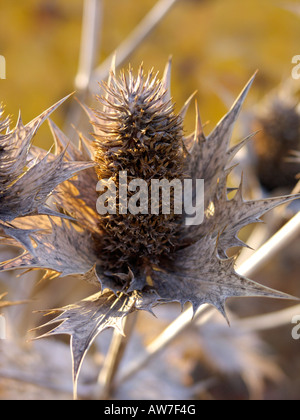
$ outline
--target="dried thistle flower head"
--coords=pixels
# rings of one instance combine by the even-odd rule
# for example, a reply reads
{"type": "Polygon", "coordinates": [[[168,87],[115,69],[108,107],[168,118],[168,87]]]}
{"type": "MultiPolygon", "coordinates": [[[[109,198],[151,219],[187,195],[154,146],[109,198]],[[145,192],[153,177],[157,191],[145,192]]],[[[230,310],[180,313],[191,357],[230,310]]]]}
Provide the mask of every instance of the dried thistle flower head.
{"type": "MultiPolygon", "coordinates": [[[[184,175],[183,129],[181,116],[174,113],[174,106],[170,99],[167,88],[151,71],[146,77],[141,66],[137,78],[133,76],[132,68],[127,75],[124,71],[119,79],[112,73],[110,78],[109,85],[105,84],[106,97],[100,98],[101,111],[96,111],[97,121],[92,122],[95,128],[94,159],[98,164],[96,170],[99,180],[106,179],[112,180],[116,186],[117,198],[121,188],[119,178],[120,171],[126,171],[128,183],[135,179],[141,179],[146,182],[150,192],[152,179],[171,181],[175,179],[182,180],[184,175]]],[[[143,213],[137,214],[122,211],[121,204],[119,198],[115,214],[110,214],[99,219],[99,225],[105,233],[102,239],[104,246],[103,250],[107,256],[107,262],[112,268],[116,266],[116,260],[123,264],[134,260],[136,266],[141,265],[140,269],[151,269],[151,264],[159,263],[159,257],[175,250],[180,241],[181,216],[174,214],[174,204],[168,214],[162,214],[162,199],[159,204],[160,214],[151,214],[151,199],[149,199],[147,207],[143,213]]],[[[133,191],[128,196],[134,196],[133,191]]]]}
{"type": "MultiPolygon", "coordinates": [[[[15,206],[19,210],[10,226],[2,222],[3,241],[10,241],[24,248],[24,253],[15,259],[0,264],[0,270],[44,268],[49,276],[74,276],[87,281],[95,286],[97,292],[80,302],[57,310],[58,316],[45,325],[61,323],[44,336],[63,334],[71,335],[74,380],[75,386],[84,356],[96,336],[105,328],[112,327],[122,332],[122,320],[131,312],[141,309],[151,311],[155,305],[165,302],[191,302],[195,311],[203,303],[213,304],[225,317],[225,300],[234,296],[261,296],[285,298],[289,296],[258,284],[237,274],[234,269],[235,259],[227,256],[228,248],[245,245],[237,236],[242,227],[258,221],[261,215],[279,205],[295,198],[291,196],[255,201],[243,200],[241,184],[232,200],[228,198],[227,180],[231,161],[247,140],[230,148],[231,135],[240,110],[252,83],[252,78],[227,114],[207,137],[203,132],[197,107],[195,132],[186,138],[183,133],[182,119],[190,101],[189,99],[178,116],[171,101],[170,84],[171,65],[169,61],[161,81],[150,73],[146,76],[141,68],[135,77],[131,71],[118,77],[113,72],[105,88],[107,94],[100,100],[102,109],[96,111],[86,108],[94,129],[95,139],[93,143],[81,136],[79,150],[70,142],[52,121],[50,125],[56,144],[56,156],[48,155],[49,165],[60,160],[55,172],[60,182],[53,195],[57,208],[54,216],[46,217],[44,209],[37,206],[39,216],[31,215],[22,208],[22,191],[15,206]],[[146,185],[153,179],[205,179],[204,208],[203,224],[189,225],[184,224],[184,215],[176,214],[174,200],[169,214],[124,214],[119,202],[115,214],[102,215],[97,212],[96,204],[99,198],[96,186],[103,177],[113,181],[117,191],[121,189],[118,176],[119,171],[127,172],[129,177],[141,177],[146,185]],[[69,170],[72,165],[77,174],[69,170]]],[[[50,186],[53,172],[43,172],[43,182],[50,186]]],[[[29,143],[25,141],[19,145],[21,155],[29,143]]],[[[15,132],[18,137],[24,128],[16,126],[15,132]]],[[[0,200],[6,204],[7,196],[1,196],[0,200]]],[[[0,144],[5,142],[5,137],[0,137],[0,144]]],[[[47,159],[43,158],[33,169],[47,159]]],[[[4,164],[1,157],[0,172],[4,164]]],[[[36,155],[35,147],[30,152],[36,155]]]]}
{"type": "Polygon", "coordinates": [[[292,162],[288,159],[292,152],[300,152],[300,108],[296,93],[289,85],[285,84],[279,89],[267,96],[259,108],[253,124],[254,129],[258,131],[253,143],[254,150],[257,161],[256,167],[258,176],[261,183],[267,190],[271,191],[277,188],[284,187],[293,188],[296,183],[296,175],[300,172],[299,164],[292,162]]]}

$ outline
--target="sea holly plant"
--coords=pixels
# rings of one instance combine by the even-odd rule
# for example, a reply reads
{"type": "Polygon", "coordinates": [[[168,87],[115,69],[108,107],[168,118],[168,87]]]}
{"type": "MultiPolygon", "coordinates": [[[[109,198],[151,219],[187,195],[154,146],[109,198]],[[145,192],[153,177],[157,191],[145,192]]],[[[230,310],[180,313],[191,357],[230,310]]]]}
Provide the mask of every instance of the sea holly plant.
{"type": "Polygon", "coordinates": [[[81,365],[89,348],[100,332],[107,328],[113,328],[123,334],[123,319],[131,313],[140,310],[151,311],[158,304],[170,302],[191,303],[195,312],[204,303],[213,304],[226,318],[225,301],[231,297],[258,296],[289,299],[288,295],[263,286],[235,272],[235,258],[227,256],[229,248],[246,246],[237,236],[241,228],[260,221],[262,215],[277,206],[300,197],[295,195],[256,201],[244,201],[241,183],[232,199],[228,195],[227,178],[232,169],[231,162],[239,150],[249,141],[250,137],[231,147],[230,142],[234,126],[254,78],[250,80],[229,111],[208,136],[204,134],[197,106],[195,131],[189,136],[184,136],[183,121],[192,96],[185,104],[180,113],[176,113],[170,90],[171,63],[169,61],[161,81],[151,70],[147,75],[141,67],[135,76],[131,68],[117,76],[113,68],[107,83],[102,83],[103,95],[99,97],[99,109],[84,108],[93,127],[93,141],[80,135],[79,147],[75,146],[52,121],[48,121],[55,140],[55,153],[49,153],[32,146],[32,138],[40,125],[60,103],[56,105],[25,126],[20,119],[14,129],[10,131],[8,120],[1,122],[0,153],[0,210],[1,242],[21,247],[24,251],[19,257],[0,263],[0,271],[20,269],[41,269],[46,271],[46,276],[76,277],[95,286],[95,294],[79,302],[53,311],[57,316],[44,325],[51,329],[41,337],[63,334],[70,334],[73,363],[73,377],[75,391],[81,365]],[[101,194],[96,187],[102,179],[113,181],[117,194],[123,186],[119,182],[119,172],[126,172],[129,180],[141,179],[150,187],[152,179],[165,180],[203,179],[205,183],[203,224],[186,225],[184,211],[181,215],[175,212],[173,196],[169,214],[145,212],[135,214],[123,211],[123,204],[119,199],[114,213],[98,214],[96,204],[101,194]]]}

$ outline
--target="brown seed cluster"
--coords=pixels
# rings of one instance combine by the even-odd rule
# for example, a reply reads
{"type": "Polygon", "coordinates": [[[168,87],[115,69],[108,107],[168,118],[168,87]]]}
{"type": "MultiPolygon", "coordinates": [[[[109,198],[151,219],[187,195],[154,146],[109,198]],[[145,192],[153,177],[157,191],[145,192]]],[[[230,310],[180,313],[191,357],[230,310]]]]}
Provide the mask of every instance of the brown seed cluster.
{"type": "Polygon", "coordinates": [[[265,114],[257,118],[254,125],[254,129],[260,131],[255,135],[254,146],[255,152],[257,156],[257,168],[258,176],[262,185],[270,191],[282,187],[287,187],[291,189],[295,186],[296,180],[296,176],[299,171],[299,164],[288,162],[287,159],[292,151],[300,151],[300,114],[294,104],[289,104],[277,98],[270,105],[265,114]]]}
{"type": "MultiPolygon", "coordinates": [[[[102,110],[97,112],[98,121],[94,123],[96,130],[94,145],[94,159],[98,163],[97,172],[99,180],[108,179],[113,180],[117,188],[117,207],[115,215],[109,214],[99,217],[99,225],[105,233],[103,239],[105,246],[104,251],[122,264],[135,260],[143,261],[143,264],[157,264],[160,257],[177,247],[179,233],[181,226],[182,216],[174,214],[173,203],[175,197],[171,198],[171,212],[167,215],[163,214],[155,215],[151,214],[151,179],[163,180],[183,179],[184,155],[182,140],[183,134],[181,117],[175,114],[174,106],[169,97],[169,93],[162,82],[151,72],[146,76],[141,67],[138,76],[134,77],[131,69],[117,78],[112,72],[109,82],[103,85],[106,95],[99,99],[102,105],[102,110]],[[120,207],[118,202],[119,182],[119,171],[127,171],[128,183],[134,179],[142,179],[147,182],[148,188],[149,208],[148,214],[120,214],[120,207]]],[[[128,198],[137,192],[128,192],[128,198]]],[[[160,211],[162,205],[160,200],[160,211]]]]}

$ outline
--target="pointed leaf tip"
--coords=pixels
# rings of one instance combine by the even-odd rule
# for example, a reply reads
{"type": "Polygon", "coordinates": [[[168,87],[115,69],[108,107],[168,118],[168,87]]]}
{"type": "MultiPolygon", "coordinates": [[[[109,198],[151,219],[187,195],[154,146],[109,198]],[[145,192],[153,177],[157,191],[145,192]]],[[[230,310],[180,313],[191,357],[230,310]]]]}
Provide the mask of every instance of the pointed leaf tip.
{"type": "Polygon", "coordinates": [[[67,306],[54,311],[62,313],[39,328],[51,326],[60,322],[60,324],[41,336],[36,338],[37,339],[59,334],[71,335],[71,347],[73,371],[73,376],[74,396],[76,394],[78,378],[83,361],[91,345],[97,336],[104,330],[108,328],[112,328],[116,329],[123,334],[122,325],[122,319],[126,316],[133,310],[136,299],[134,294],[129,295],[121,294],[117,296],[112,292],[105,292],[95,294],[81,301],[76,304],[67,306]]]}
{"type": "Polygon", "coordinates": [[[26,126],[26,128],[31,128],[33,131],[33,136],[35,133],[45,120],[58,108],[68,99],[75,93],[73,91],[72,93],[66,96],[54,104],[49,108],[34,119],[29,123],[26,126]]]}
{"type": "Polygon", "coordinates": [[[221,122],[225,120],[225,119],[229,119],[231,123],[234,123],[237,119],[242,106],[251,88],[256,76],[256,71],[254,74],[247,83],[233,104],[230,110],[229,111],[221,121],[221,122]]]}
{"type": "Polygon", "coordinates": [[[171,79],[172,61],[172,57],[170,56],[166,66],[164,72],[162,80],[162,85],[163,89],[167,92],[165,99],[166,103],[167,102],[171,100],[171,79]]]}
{"type": "Polygon", "coordinates": [[[115,51],[112,57],[110,69],[110,72],[114,74],[115,76],[116,70],[116,62],[117,52],[115,51]]]}
{"type": "Polygon", "coordinates": [[[191,102],[197,93],[197,91],[194,91],[186,101],[183,106],[179,114],[182,120],[184,120],[185,117],[188,109],[191,103],[191,102]]]}

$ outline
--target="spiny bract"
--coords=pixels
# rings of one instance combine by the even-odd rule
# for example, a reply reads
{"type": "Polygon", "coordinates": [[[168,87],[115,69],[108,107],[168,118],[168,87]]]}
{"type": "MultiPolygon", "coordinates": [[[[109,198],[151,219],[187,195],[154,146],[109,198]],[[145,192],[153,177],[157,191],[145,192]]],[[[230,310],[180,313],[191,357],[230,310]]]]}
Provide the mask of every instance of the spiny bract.
{"type": "Polygon", "coordinates": [[[233,198],[228,200],[227,177],[230,172],[230,163],[247,139],[230,148],[230,141],[234,125],[253,80],[249,82],[228,113],[207,137],[203,132],[197,108],[195,133],[185,138],[183,134],[183,119],[191,98],[187,102],[178,116],[175,112],[170,93],[170,77],[171,65],[169,61],[161,81],[151,73],[145,75],[142,67],[135,78],[131,70],[118,77],[112,72],[105,89],[105,96],[100,99],[102,110],[94,110],[84,107],[94,128],[95,140],[91,141],[81,136],[79,148],[75,147],[53,122],[49,121],[56,145],[56,154],[50,154],[31,145],[32,137],[44,119],[49,117],[56,105],[24,127],[20,118],[15,129],[11,132],[5,119],[1,126],[0,147],[0,178],[2,183],[0,191],[0,216],[1,242],[22,247],[25,252],[15,259],[1,263],[0,270],[27,269],[46,269],[46,276],[77,276],[94,285],[96,293],[80,302],[57,310],[58,316],[45,325],[61,323],[45,335],[71,334],[74,382],[76,386],[81,363],[89,347],[97,335],[106,328],[112,327],[122,331],[122,320],[130,312],[141,309],[150,310],[159,303],[179,301],[181,305],[191,301],[195,311],[202,303],[212,304],[225,315],[225,301],[230,296],[260,296],[287,298],[287,295],[262,286],[237,274],[234,269],[234,259],[227,257],[228,248],[245,245],[236,237],[242,227],[258,221],[261,215],[279,205],[296,198],[292,196],[255,201],[244,201],[241,184],[233,198]],[[117,173],[121,170],[127,171],[129,176],[144,178],[148,184],[151,178],[205,179],[205,216],[202,225],[186,226],[183,218],[171,211],[171,215],[122,215],[119,207],[116,215],[100,216],[95,208],[99,195],[95,189],[100,177],[113,178],[118,187],[117,173]],[[52,192],[52,199],[47,201],[52,192]]]}

